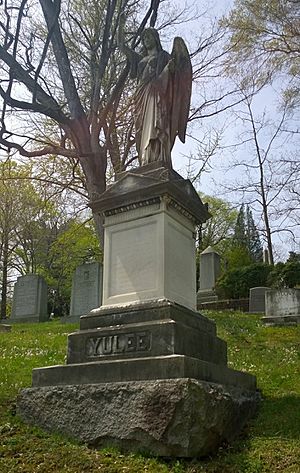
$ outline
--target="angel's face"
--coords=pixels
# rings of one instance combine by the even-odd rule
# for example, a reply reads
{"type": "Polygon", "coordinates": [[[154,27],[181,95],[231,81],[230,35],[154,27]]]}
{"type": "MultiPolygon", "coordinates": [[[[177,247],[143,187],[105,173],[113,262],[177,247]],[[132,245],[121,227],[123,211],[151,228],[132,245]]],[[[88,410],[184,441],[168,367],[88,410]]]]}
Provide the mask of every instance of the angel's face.
{"type": "Polygon", "coordinates": [[[150,31],[146,31],[143,37],[143,39],[142,41],[144,46],[147,50],[156,49],[157,49],[156,41],[153,35],[150,31]]]}

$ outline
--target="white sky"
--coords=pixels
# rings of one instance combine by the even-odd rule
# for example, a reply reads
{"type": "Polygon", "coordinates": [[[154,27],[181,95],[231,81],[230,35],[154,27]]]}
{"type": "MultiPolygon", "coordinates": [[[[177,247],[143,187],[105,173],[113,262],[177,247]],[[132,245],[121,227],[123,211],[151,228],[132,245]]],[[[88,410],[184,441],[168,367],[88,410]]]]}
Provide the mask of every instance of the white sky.
{"type": "MultiPolygon", "coordinates": [[[[235,193],[225,194],[222,186],[227,183],[231,186],[236,180],[241,182],[245,179],[243,170],[239,168],[232,169],[231,165],[233,158],[246,161],[250,163],[254,156],[253,151],[249,145],[242,146],[232,155],[231,145],[240,141],[240,134],[244,132],[241,122],[234,121],[231,111],[209,119],[200,120],[191,133],[201,141],[207,127],[224,128],[222,147],[211,160],[211,169],[201,175],[201,179],[196,188],[207,194],[223,198],[238,206],[242,203],[240,195],[235,193]]],[[[199,9],[208,8],[208,12],[189,26],[180,27],[179,34],[185,39],[187,43],[192,42],[193,35],[192,31],[198,32],[205,24],[209,24],[214,15],[219,18],[224,13],[228,12],[234,1],[220,0],[209,4],[200,0],[187,0],[187,4],[196,5],[199,9]]],[[[265,113],[274,120],[279,120],[279,116],[277,99],[280,88],[280,83],[264,90],[254,99],[253,106],[254,113],[257,117],[265,113]]],[[[186,156],[197,153],[197,146],[193,140],[188,138],[185,145],[181,144],[177,138],[172,155],[173,167],[186,178],[188,160],[186,156]]],[[[290,250],[300,252],[300,230],[298,224],[298,243],[291,242],[288,233],[274,234],[273,241],[277,258],[283,260],[287,257],[290,250]]],[[[278,140],[274,155],[281,153],[288,155],[295,152],[297,145],[292,142],[283,144],[278,140]]],[[[261,213],[254,204],[252,208],[256,222],[259,228],[263,225],[260,219],[261,213]]],[[[270,137],[266,133],[261,139],[261,146],[266,147],[270,137]]],[[[194,87],[193,97],[195,100],[197,92],[194,87]]],[[[178,0],[177,5],[184,4],[178,0]]],[[[243,107],[238,107],[240,111],[243,107]]]]}

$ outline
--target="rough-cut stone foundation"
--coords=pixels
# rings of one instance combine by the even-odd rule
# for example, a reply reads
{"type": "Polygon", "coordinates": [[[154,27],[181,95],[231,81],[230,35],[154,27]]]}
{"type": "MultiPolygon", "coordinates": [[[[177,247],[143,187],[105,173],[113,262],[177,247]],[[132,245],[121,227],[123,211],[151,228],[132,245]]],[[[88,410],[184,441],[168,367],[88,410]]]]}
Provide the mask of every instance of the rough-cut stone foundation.
{"type": "Polygon", "coordinates": [[[21,393],[18,400],[18,410],[24,420],[49,431],[55,431],[97,447],[116,446],[125,451],[141,451],[161,456],[190,457],[198,457],[208,455],[217,449],[222,443],[234,439],[257,408],[259,396],[257,392],[190,379],[173,379],[156,381],[141,381],[122,383],[110,383],[68,386],[60,386],[25,389],[21,393]]]}

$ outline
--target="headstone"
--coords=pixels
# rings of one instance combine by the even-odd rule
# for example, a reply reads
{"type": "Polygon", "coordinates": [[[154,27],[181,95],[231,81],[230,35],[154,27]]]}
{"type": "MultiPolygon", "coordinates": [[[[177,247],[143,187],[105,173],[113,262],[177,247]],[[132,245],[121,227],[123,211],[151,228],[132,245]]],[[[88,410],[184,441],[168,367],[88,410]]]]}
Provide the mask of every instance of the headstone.
{"type": "Polygon", "coordinates": [[[218,298],[215,291],[215,285],[221,271],[220,266],[221,262],[220,255],[210,246],[200,254],[199,287],[197,295],[197,306],[205,302],[215,302],[218,298]]]}
{"type": "Polygon", "coordinates": [[[295,325],[300,323],[300,289],[276,289],[272,290],[266,290],[266,312],[265,317],[261,318],[263,322],[270,325],[295,325]]]}
{"type": "Polygon", "coordinates": [[[16,284],[15,282],[11,317],[10,322],[42,322],[49,319],[47,308],[47,285],[43,277],[35,274],[29,274],[27,275],[18,277],[16,284]]]}
{"type": "Polygon", "coordinates": [[[66,322],[78,322],[81,316],[87,314],[93,309],[101,306],[102,298],[102,264],[95,262],[83,264],[77,267],[73,277],[70,310],[70,315],[63,320],[66,322]]]}
{"type": "Polygon", "coordinates": [[[116,445],[125,450],[146,451],[154,455],[188,457],[209,455],[222,444],[237,435],[257,408],[258,400],[255,376],[227,367],[227,344],[217,336],[215,323],[195,311],[196,301],[195,270],[195,226],[210,216],[190,181],[184,179],[165,164],[154,163],[126,173],[91,204],[93,211],[105,216],[103,288],[103,305],[80,318],[80,330],[68,336],[67,364],[35,369],[33,373],[33,387],[22,392],[18,400],[18,412],[24,420],[52,431],[58,431],[81,441],[98,446],[116,445]]]}
{"type": "Polygon", "coordinates": [[[265,287],[253,287],[255,288],[250,288],[249,299],[249,312],[252,313],[265,313],[265,295],[266,291],[271,288],[265,287]]]}

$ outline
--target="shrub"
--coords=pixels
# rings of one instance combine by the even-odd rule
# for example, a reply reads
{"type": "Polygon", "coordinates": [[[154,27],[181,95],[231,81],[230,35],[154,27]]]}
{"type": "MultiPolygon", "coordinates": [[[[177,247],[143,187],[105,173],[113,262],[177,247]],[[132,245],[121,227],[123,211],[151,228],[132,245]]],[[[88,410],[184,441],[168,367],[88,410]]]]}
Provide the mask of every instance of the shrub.
{"type": "Polygon", "coordinates": [[[216,292],[221,299],[232,299],[247,298],[249,294],[249,290],[251,287],[266,286],[269,273],[272,269],[272,267],[266,264],[260,263],[255,263],[251,265],[230,270],[223,274],[218,280],[216,284],[216,292]]]}
{"type": "Polygon", "coordinates": [[[272,287],[281,288],[283,287],[290,288],[300,285],[300,262],[291,260],[285,264],[281,263],[276,264],[272,271],[270,273],[267,280],[268,284],[272,287]]]}

